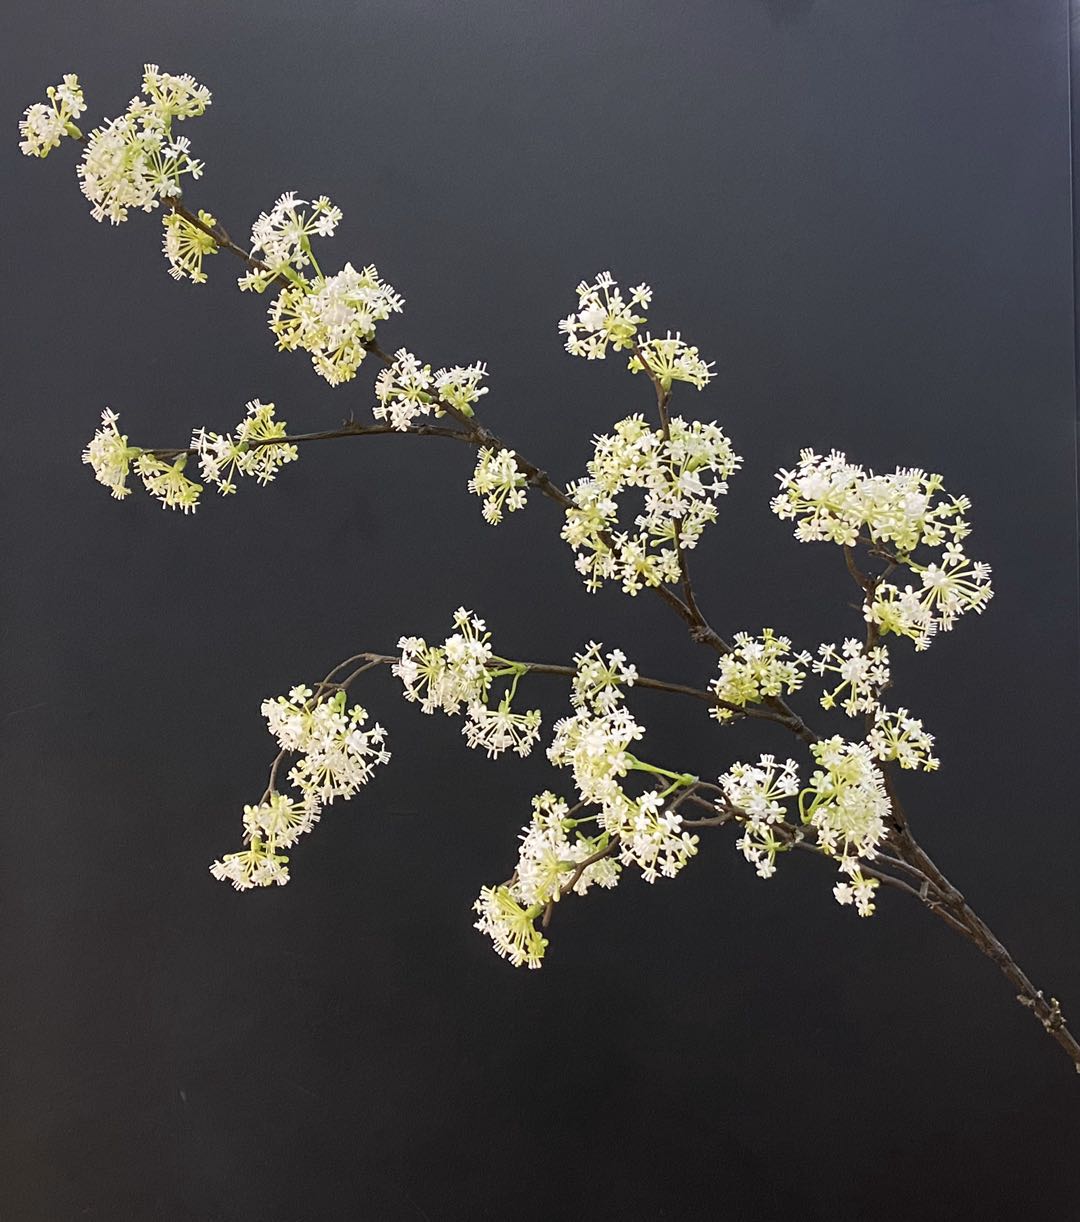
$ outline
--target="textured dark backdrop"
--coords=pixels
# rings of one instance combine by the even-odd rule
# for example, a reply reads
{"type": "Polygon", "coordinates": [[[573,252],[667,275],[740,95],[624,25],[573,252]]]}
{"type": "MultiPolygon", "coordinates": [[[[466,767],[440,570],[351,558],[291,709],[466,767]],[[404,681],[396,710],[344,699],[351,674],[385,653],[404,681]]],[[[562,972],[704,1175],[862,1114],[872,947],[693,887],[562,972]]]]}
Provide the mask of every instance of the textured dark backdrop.
{"type": "MultiPolygon", "coordinates": [[[[176,286],[165,273],[156,214],[113,229],[90,220],[66,147],[39,165],[17,155],[15,120],[65,70],[83,78],[93,119],[124,107],[148,59],[212,87],[211,112],[185,126],[208,170],[187,194],[239,234],[283,189],[329,194],[346,212],[327,261],[374,261],[409,303],[379,337],[439,363],[487,359],[490,420],[563,479],[581,470],[591,434],[649,399],[640,380],[565,356],[554,328],[580,278],[603,268],[656,286],[653,325],[679,327],[719,363],[715,384],[681,406],[723,423],[747,461],[695,565],[707,612],[724,631],[770,623],[812,645],[857,624],[838,552],[798,545],[767,509],[774,473],[804,445],[839,446],[867,465],[926,464],[975,500],[973,552],[995,565],[998,599],[919,658],[901,649],[899,692],[939,736],[942,773],[905,784],[920,836],[1034,977],[1080,1017],[1077,785],[1075,458],[1068,14],[1065,0],[727,0],[723,3],[264,2],[128,2],[8,8],[2,97],[5,255],[3,816],[3,1222],[115,1219],[211,1222],[506,1218],[999,1219],[1042,1208],[1077,1216],[1078,1080],[989,963],[918,909],[888,893],[868,923],[833,904],[829,870],[799,859],[762,884],[720,833],[675,883],[625,886],[560,910],[545,970],[514,973],[469,926],[478,885],[507,875],[530,793],[553,782],[542,758],[489,764],[464,748],[455,723],[421,717],[381,674],[362,695],[392,733],[396,762],[295,852],[291,886],[241,897],[209,877],[207,862],[237,844],[240,806],[261,791],[270,752],[258,703],[359,648],[392,648],[401,630],[437,636],[458,602],[486,614],[508,654],[563,658],[591,636],[624,647],[645,671],[704,684],[711,663],[654,599],[584,594],[546,502],[492,532],[464,491],[469,455],[439,443],[374,439],[311,449],[274,485],[176,517],[140,494],[114,504],[78,460],[103,405],[119,409],[135,441],[181,444],[192,425],[230,426],[249,397],[272,398],[292,425],[315,430],[369,407],[372,370],[338,390],[321,383],[302,355],[276,355],[259,300],[236,294],[232,260],[212,260],[208,287],[176,286]]],[[[653,757],[714,776],[737,754],[788,746],[770,733],[724,732],[666,697],[639,697],[653,757]]]]}

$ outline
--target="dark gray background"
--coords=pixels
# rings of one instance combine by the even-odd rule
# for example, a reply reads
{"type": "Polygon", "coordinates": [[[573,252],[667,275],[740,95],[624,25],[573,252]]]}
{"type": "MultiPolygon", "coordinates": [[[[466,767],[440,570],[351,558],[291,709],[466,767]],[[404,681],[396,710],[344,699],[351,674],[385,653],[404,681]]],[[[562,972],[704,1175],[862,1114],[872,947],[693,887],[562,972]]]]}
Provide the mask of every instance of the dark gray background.
{"type": "MultiPolygon", "coordinates": [[[[209,877],[207,863],[237,844],[241,806],[261,792],[271,752],[258,703],[360,648],[391,649],[402,630],[439,637],[459,602],[486,614],[507,654],[562,659],[592,636],[626,649],[644,671],[703,685],[711,664],[655,599],[584,594],[546,502],[491,531],[465,492],[468,452],[442,443],[377,438],[308,449],[271,489],[247,488],[184,519],[139,494],[115,504],[78,460],[103,405],[118,409],[134,442],[181,445],[193,424],[226,429],[258,395],[299,429],[367,413],[374,367],[345,388],[327,388],[300,355],[276,355],[259,300],[236,293],[234,261],[218,255],[202,288],[166,276],[157,215],[97,226],[75,185],[73,148],[32,163],[15,149],[18,113],[66,70],[81,74],[93,120],[124,108],[146,60],[195,75],[215,92],[208,116],[184,125],[208,171],[187,193],[240,235],[283,189],[328,194],[346,213],[326,263],[374,261],[408,303],[379,339],[441,363],[487,359],[492,376],[484,414],[525,452],[565,480],[582,470],[591,434],[649,401],[641,379],[565,356],[555,329],[579,280],[602,268],[655,285],[654,326],[680,328],[719,363],[715,384],[680,408],[721,420],[747,462],[694,566],[706,611],[724,632],[770,624],[811,646],[857,628],[839,552],[798,545],[767,509],[774,473],[805,445],[841,448],[866,465],[925,464],[975,501],[972,553],[994,564],[999,594],[989,610],[917,657],[899,649],[897,694],[938,733],[942,772],[904,781],[918,835],[1036,979],[1080,1019],[1077,785],[1075,458],[1068,8],[1064,0],[725,0],[721,3],[128,3],[9,8],[3,85],[5,284],[3,860],[3,1222],[145,1219],[215,1222],[506,1218],[993,1219],[1078,1207],[1078,1079],[989,962],[899,896],[864,923],[833,903],[829,870],[799,859],[762,884],[719,832],[678,880],[563,905],[543,972],[513,972],[469,926],[476,889],[507,874],[531,793],[557,781],[541,758],[490,764],[464,748],[455,722],[419,716],[379,674],[361,696],[391,731],[395,762],[297,849],[289,887],[241,897],[209,877]]],[[[750,752],[788,748],[777,731],[719,728],[666,696],[639,697],[651,758],[711,776],[750,752]]],[[[538,698],[557,716],[564,695],[552,684],[538,698]]]]}

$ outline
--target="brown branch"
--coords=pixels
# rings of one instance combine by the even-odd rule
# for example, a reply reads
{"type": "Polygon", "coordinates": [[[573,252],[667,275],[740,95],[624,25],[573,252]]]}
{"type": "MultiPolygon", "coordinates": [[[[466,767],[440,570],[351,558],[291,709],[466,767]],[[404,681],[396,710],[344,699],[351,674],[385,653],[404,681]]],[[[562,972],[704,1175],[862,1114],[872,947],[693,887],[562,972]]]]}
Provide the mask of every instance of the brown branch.
{"type": "MultiPolygon", "coordinates": [[[[388,424],[362,425],[348,421],[337,430],[289,435],[280,437],[255,439],[248,443],[248,449],[256,449],[271,445],[299,444],[352,437],[384,435],[419,436],[436,436],[458,440],[470,445],[475,444],[472,438],[453,428],[435,425],[424,425],[412,426],[404,430],[395,429],[388,424]]],[[[150,448],[145,451],[165,461],[173,461],[181,456],[194,456],[198,451],[192,447],[182,448],[150,448]]]]}

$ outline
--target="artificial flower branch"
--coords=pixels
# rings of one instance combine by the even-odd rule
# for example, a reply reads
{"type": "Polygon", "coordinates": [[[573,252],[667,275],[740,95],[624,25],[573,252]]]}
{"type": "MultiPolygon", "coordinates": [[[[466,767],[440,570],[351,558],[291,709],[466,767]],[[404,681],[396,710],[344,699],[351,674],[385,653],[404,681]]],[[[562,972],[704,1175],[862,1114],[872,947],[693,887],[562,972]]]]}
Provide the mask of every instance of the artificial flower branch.
{"type": "Polygon", "coordinates": [[[424,713],[462,714],[466,743],[493,756],[529,753],[541,737],[541,711],[514,708],[525,675],[569,679],[571,712],[554,725],[547,756],[577,790],[572,805],[549,790],[535,796],[510,879],[479,892],[476,926],[513,965],[541,966],[554,907],[567,896],[615,886],[629,869],[648,882],[675,877],[698,852],[698,831],[733,824],[742,832],[736,846],[762,879],[773,876],[779,856],[794,850],[813,853],[838,867],[834,899],[868,918],[881,884],[910,895],[996,963],[1027,1006],[1080,1070],[1080,1051],[1054,998],[1046,999],[916,841],[896,790],[895,768],[936,770],[932,735],[906,709],[883,706],[891,683],[889,637],[922,651],[970,610],[980,614],[992,596],[989,567],[966,556],[968,499],[945,494],[941,477],[913,468],[876,476],[837,453],[802,452],[796,468],[779,472],[772,512],[794,522],[797,541],[839,545],[862,602],[863,638],[822,643],[814,656],[768,628],[724,638],[707,622],[692,581],[689,560],[741,461],[720,426],[671,414],[675,383],[706,389],[714,370],[680,334],[642,332],[653,291],[644,283],[624,292],[608,271],[577,286],[577,308],[559,324],[569,354],[594,361],[624,352],[630,374],[644,373],[654,388],[658,428],[633,414],[596,438],[585,476],[562,487],[479,420],[486,364],[433,369],[403,347],[391,355],[379,346],[375,329],[405,305],[372,265],[324,273],[312,242],[333,236],[342,212],[323,195],[309,202],[288,191],[252,225],[250,248],[240,247],[212,214],[185,205],[180,182],[203,169],[173,125],[202,114],[211,101],[205,86],[146,65],[141,92],[123,114],[84,135],[73,121],[87,109],[78,79],[69,74],[20,122],[21,151],[42,158],[68,138],[84,146],[77,174],[96,220],[123,223],[132,209],[163,210],[163,250],[173,278],[205,282],[204,260],[225,249],[245,265],[240,290],[270,295],[267,321],[280,350],[308,352],[315,372],[333,387],[352,380],[368,355],[380,363],[370,426],[350,417],[335,431],[289,434],[273,405],[253,400],[232,433],[196,429],[187,448],[145,449],[130,445],[108,408],[83,458],[119,500],[133,472],[164,507],[193,513],[203,490],[184,470],[196,460],[203,480],[230,495],[244,477],[268,484],[307,442],[394,433],[455,439],[478,451],[469,491],[481,498],[489,525],[524,508],[530,488],[557,504],[565,519],[560,533],[589,592],[615,581],[628,596],[650,589],[716,657],[718,673],[706,689],[640,676],[622,653],[591,642],[569,665],[520,661],[497,655],[484,620],[460,607],[442,645],[403,635],[396,655],[366,652],[347,658],[318,683],[263,702],[262,711],[279,748],[260,802],[244,808],[244,849],[213,863],[212,874],[243,890],[288,882],[288,851],[335,800],[351,798],[389,758],[385,730],[347,696],[361,675],[387,666],[424,713]],[[715,783],[641,757],[643,729],[625,699],[633,687],[665,691],[701,703],[721,726],[744,717],[777,722],[802,742],[814,764],[804,779],[796,762],[769,755],[731,765],[715,783]],[[821,708],[840,711],[862,728],[826,736],[812,729],[787,701],[814,676],[822,678],[821,708]],[[638,492],[644,505],[630,521],[624,502],[638,492]],[[884,565],[873,573],[856,549],[884,565]],[[279,788],[281,769],[291,757],[286,789],[279,788]]]}

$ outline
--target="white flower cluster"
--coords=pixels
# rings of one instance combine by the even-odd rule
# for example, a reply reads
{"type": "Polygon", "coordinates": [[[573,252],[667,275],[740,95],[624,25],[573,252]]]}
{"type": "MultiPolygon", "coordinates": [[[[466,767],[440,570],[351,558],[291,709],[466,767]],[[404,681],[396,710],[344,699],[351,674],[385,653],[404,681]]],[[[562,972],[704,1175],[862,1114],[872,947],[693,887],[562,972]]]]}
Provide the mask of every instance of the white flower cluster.
{"type": "Polygon", "coordinates": [[[631,372],[636,373],[646,369],[665,392],[670,392],[674,381],[689,383],[699,390],[703,390],[714,375],[713,370],[715,362],[706,362],[700,357],[698,347],[686,344],[677,331],[673,336],[669,331],[664,338],[654,338],[647,333],[637,346],[628,366],[631,372]]]}
{"type": "Polygon", "coordinates": [[[466,417],[474,416],[473,404],[490,389],[479,385],[488,372],[484,363],[440,369],[433,374],[430,365],[421,363],[415,355],[402,348],[396,352],[393,362],[379,373],[375,385],[375,393],[378,403],[373,409],[374,418],[388,421],[393,429],[406,432],[420,415],[444,416],[449,408],[466,417]]]}
{"type": "Polygon", "coordinates": [[[981,613],[992,597],[989,565],[969,560],[959,543],[971,532],[965,515],[971,504],[966,497],[944,496],[941,477],[916,469],[898,469],[889,475],[877,475],[847,461],[844,454],[834,451],[825,457],[805,448],[796,469],[778,472],[781,490],[770,505],[781,519],[797,519],[795,535],[801,542],[827,540],[850,547],[860,541],[876,547],[894,546],[897,562],[911,570],[920,583],[902,588],[888,581],[878,581],[863,611],[866,621],[877,625],[880,634],[894,633],[912,639],[917,650],[926,649],[937,630],[950,630],[960,615],[972,610],[981,613]],[[923,565],[912,558],[911,552],[919,546],[944,549],[939,561],[923,565]]]}
{"type": "Polygon", "coordinates": [[[541,727],[541,714],[539,710],[529,710],[523,713],[515,713],[510,706],[512,697],[508,691],[495,709],[480,703],[470,704],[463,727],[463,733],[469,746],[475,749],[483,749],[489,758],[495,758],[507,750],[512,750],[521,757],[527,756],[538,740],[541,727]]]}
{"type": "Polygon", "coordinates": [[[736,845],[761,878],[770,878],[775,872],[776,853],[786,850],[787,844],[777,837],[773,829],[776,824],[785,822],[786,811],[784,802],[799,792],[800,782],[796,763],[790,759],[779,765],[772,754],[763,754],[757,764],[736,763],[718,780],[727,804],[737,809],[744,831],[736,845]]]}
{"type": "Polygon", "coordinates": [[[904,707],[894,711],[878,710],[867,738],[868,745],[875,758],[882,761],[896,761],[901,768],[934,771],[939,768],[940,761],[930,754],[935,738],[924,729],[922,721],[911,716],[904,707]]]}
{"type": "Polygon", "coordinates": [[[134,466],[147,491],[161,502],[163,508],[179,509],[185,514],[194,512],[204,487],[184,475],[188,455],[182,455],[170,463],[149,451],[142,451],[134,461],[134,466]]]}
{"type": "Polygon", "coordinates": [[[575,658],[577,669],[572,695],[575,714],[558,722],[548,756],[555,765],[572,768],[582,804],[599,808],[595,813],[575,818],[562,800],[547,792],[534,799],[532,824],[524,830],[517,868],[507,884],[483,888],[474,907],[480,917],[475,926],[491,938],[497,952],[517,966],[539,967],[548,943],[535,921],[569,889],[581,896],[593,885],[609,888],[618,883],[623,868],[635,864],[646,881],[675,876],[697,851],[698,838],[683,829],[681,815],[663,805],[668,792],[697,778],[669,773],[638,761],[626,748],[643,732],[622,704],[621,686],[631,686],[638,674],[617,649],[603,656],[601,646],[594,642],[575,658]],[[625,793],[619,782],[632,769],[672,778],[676,782],[663,793],[652,789],[635,798],[625,793]],[[577,830],[582,823],[598,824],[592,836],[577,830]]]}
{"type": "Polygon", "coordinates": [[[613,434],[596,437],[594,455],[587,465],[589,475],[567,487],[572,503],[567,509],[561,536],[578,554],[575,564],[590,591],[595,591],[605,579],[620,580],[624,592],[633,595],[646,587],[680,580],[678,549],[694,549],[705,527],[717,517],[717,498],[727,491],[727,479],[742,463],[718,425],[672,417],[668,436],[650,428],[641,415],[634,415],[616,423],[613,434]],[[619,495],[628,488],[644,489],[644,510],[634,518],[634,531],[619,530],[619,495]]]}
{"type": "Polygon", "coordinates": [[[713,375],[712,364],[702,360],[696,347],[686,344],[679,333],[668,332],[663,339],[647,333],[642,339],[638,339],[638,327],[647,320],[634,309],[649,307],[653,291],[646,283],[629,290],[629,299],[624,299],[621,289],[608,270],[598,274],[593,282],[582,282],[577,286],[578,310],[559,322],[559,330],[566,336],[565,348],[570,354],[591,360],[605,359],[609,346],[614,351],[633,350],[627,367],[633,374],[646,370],[665,392],[669,392],[674,381],[687,382],[702,390],[713,375]]]}
{"type": "Polygon", "coordinates": [[[572,768],[575,783],[582,801],[600,804],[617,803],[622,794],[619,783],[638,762],[628,749],[631,743],[643,737],[644,731],[626,707],[613,701],[605,711],[586,706],[580,708],[572,715],[561,719],[555,724],[553,740],[548,750],[548,757],[554,765],[572,768]]]}
{"type": "Polygon", "coordinates": [[[282,289],[269,308],[270,328],[277,338],[277,347],[283,351],[305,350],[311,354],[313,367],[332,386],[352,379],[367,351],[366,345],[374,339],[377,323],[402,310],[404,302],[391,287],[380,279],[374,265],[368,265],[360,272],[348,263],[334,276],[321,276],[282,289]]]}
{"type": "Polygon", "coordinates": [[[610,835],[619,837],[619,860],[624,865],[637,865],[645,882],[653,883],[660,877],[673,878],[698,851],[699,837],[682,829],[683,817],[675,811],[664,807],[662,794],[656,790],[649,790],[634,800],[621,792],[605,803],[600,816],[600,824],[610,835]]]}
{"type": "Polygon", "coordinates": [[[261,213],[252,226],[250,256],[263,264],[263,268],[253,268],[238,280],[240,289],[263,292],[276,278],[297,279],[292,270],[301,271],[313,263],[310,241],[311,235],[331,237],[342,217],[341,211],[325,195],[309,202],[288,191],[279,197],[271,211],[261,213]]]}
{"type": "Polygon", "coordinates": [[[466,711],[463,733],[470,747],[484,749],[491,759],[512,748],[520,757],[529,754],[540,734],[541,714],[537,709],[515,714],[510,707],[525,666],[494,655],[485,622],[464,608],[457,608],[453,617],[455,631],[439,646],[430,645],[421,637],[401,637],[397,645],[402,654],[391,670],[402,682],[406,700],[419,703],[423,712],[430,714],[438,710],[455,716],[463,706],[466,711]],[[509,677],[510,685],[495,708],[488,707],[488,695],[493,680],[509,677]]]}
{"type": "Polygon", "coordinates": [[[368,714],[359,704],[347,709],[345,692],[340,690],[328,698],[315,697],[313,690],[301,684],[284,696],[262,702],[262,712],[282,751],[299,753],[301,757],[289,772],[289,781],[299,792],[299,799],[271,790],[259,805],[244,807],[245,850],[224,856],[209,868],[216,879],[230,882],[238,890],[289,882],[288,857],[277,850],[290,848],[319,821],[321,809],[338,798],[350,799],[369,780],[376,766],[388,762],[391,754],[385,747],[385,731],[377,723],[366,729],[368,714]]]}
{"type": "Polygon", "coordinates": [[[559,323],[559,331],[566,335],[565,348],[571,355],[584,357],[590,360],[605,359],[609,345],[616,352],[635,347],[637,327],[646,321],[645,317],[634,313],[634,307],[648,308],[653,290],[643,283],[630,291],[629,301],[624,300],[620,289],[609,271],[598,273],[594,283],[582,282],[577,286],[578,310],[559,323]]]}
{"type": "Polygon", "coordinates": [[[839,857],[839,868],[849,881],[837,884],[833,893],[840,904],[854,903],[860,916],[869,916],[874,912],[873,896],[879,881],[862,877],[858,861],[874,858],[877,847],[887,834],[886,821],[891,809],[880,771],[875,764],[873,750],[865,743],[854,743],[836,736],[812,744],[811,751],[820,768],[811,775],[808,789],[799,797],[803,821],[816,829],[818,844],[827,854],[839,857]]]}
{"type": "Polygon", "coordinates": [[[969,611],[982,612],[993,596],[990,565],[971,561],[956,543],[945,546],[940,562],[922,565],[908,558],[904,563],[919,577],[920,587],[905,586],[903,590],[888,581],[879,583],[864,607],[864,617],[867,622],[875,624],[882,635],[891,633],[911,639],[917,651],[926,650],[936,632],[951,630],[959,616],[969,611]]]}
{"type": "Polygon", "coordinates": [[[422,365],[415,355],[402,348],[396,352],[392,364],[380,370],[375,383],[375,393],[378,403],[373,409],[374,418],[388,422],[394,430],[407,431],[420,415],[441,414],[432,391],[434,379],[430,365],[422,365]]]}
{"type": "Polygon", "coordinates": [[[201,115],[210,103],[210,92],[187,75],[175,76],[160,72],[155,64],[145,66],[142,89],[147,98],[135,97],[124,114],[91,131],[78,171],[82,192],[91,203],[94,220],[116,223],[126,220],[131,207],[151,212],[163,198],[179,197],[181,175],[199,178],[203,164],[190,156],[190,140],[172,135],[172,121],[201,115]]]}
{"type": "MultiPolygon", "coordinates": [[[[736,634],[731,652],[721,657],[718,664],[720,675],[709,685],[717,700],[740,707],[760,702],[764,699],[798,691],[805,680],[805,668],[812,659],[807,652],[792,653],[790,638],[776,635],[772,628],[765,628],[759,637],[741,631],[736,634]]],[[[721,722],[729,721],[737,715],[735,710],[717,703],[710,711],[710,715],[721,722]]]]}
{"type": "Polygon", "coordinates": [[[782,489],[772,501],[772,510],[783,519],[798,519],[795,535],[801,542],[824,540],[853,546],[864,528],[872,543],[893,544],[898,552],[909,553],[920,543],[933,546],[965,538],[971,528],[961,515],[971,507],[965,496],[933,500],[942,490],[942,477],[916,469],[900,469],[882,476],[848,462],[844,454],[835,450],[825,457],[805,448],[794,471],[782,470],[776,475],[782,489]]]}
{"type": "Polygon", "coordinates": [[[83,92],[75,74],[65,74],[60,84],[48,87],[46,93],[49,103],[34,103],[25,110],[24,117],[19,123],[21,153],[28,156],[46,157],[52,148],[58,147],[64,135],[79,138],[82,134],[72,121],[86,110],[83,92]]]}
{"type": "Polygon", "coordinates": [[[247,414],[237,425],[235,433],[223,435],[198,428],[193,434],[190,447],[197,453],[203,478],[216,485],[221,494],[236,493],[234,478],[237,474],[255,478],[262,486],[272,481],[282,466],[298,458],[297,446],[288,443],[278,444],[275,439],[286,437],[286,422],[274,420],[275,404],[262,404],[257,398],[246,405],[247,414]]]}
{"type": "Polygon", "coordinates": [[[489,387],[480,387],[480,383],[487,375],[486,363],[479,362],[466,366],[456,366],[438,371],[435,376],[435,386],[441,399],[463,416],[470,417],[474,416],[474,405],[480,397],[488,393],[489,387]]]}
{"type": "MultiPolygon", "coordinates": [[[[218,243],[212,235],[181,214],[174,211],[163,215],[163,251],[169,265],[169,274],[176,280],[190,279],[194,283],[206,283],[207,277],[202,268],[203,257],[217,253],[218,243]]],[[[212,229],[217,225],[215,217],[203,209],[197,213],[200,223],[212,229]]]]}
{"type": "Polygon", "coordinates": [[[133,462],[142,452],[139,447],[128,446],[128,436],[120,434],[117,425],[119,417],[117,413],[107,408],[101,414],[102,426],[96,431],[82,454],[82,461],[92,467],[95,479],[109,489],[114,498],[122,499],[130,494],[131,489],[125,484],[133,462]]]}
{"type": "Polygon", "coordinates": [[[251,268],[238,282],[241,289],[262,292],[275,282],[282,286],[268,310],[269,324],[281,351],[309,351],[315,371],[333,386],[352,379],[374,337],[377,323],[402,310],[405,301],[387,284],[380,279],[373,264],[358,272],[349,262],[336,275],[324,275],[311,249],[311,236],[332,237],[343,213],[325,195],[309,202],[292,192],[284,193],[269,213],[262,213],[251,228],[251,258],[262,265],[251,268]],[[312,278],[304,274],[309,266],[315,272],[312,278]]]}
{"type": "MultiPolygon", "coordinates": [[[[261,485],[271,482],[282,465],[297,459],[297,446],[276,440],[286,435],[286,423],[274,419],[274,405],[254,400],[247,404],[247,414],[238,425],[235,434],[220,435],[200,428],[192,434],[191,449],[198,459],[204,480],[216,484],[222,494],[235,492],[234,477],[239,474],[255,478],[261,485]]],[[[152,451],[129,445],[127,436],[119,433],[117,413],[107,408],[102,414],[102,423],[82,454],[82,461],[92,466],[95,477],[119,500],[131,493],[126,480],[133,469],[150,494],[160,499],[163,507],[180,509],[184,513],[194,512],[204,487],[184,474],[188,456],[182,453],[170,463],[152,451]]]]}
{"type": "Polygon", "coordinates": [[[604,857],[579,870],[580,864],[596,853],[601,839],[589,837],[578,830],[579,821],[572,818],[565,802],[548,791],[534,797],[532,820],[523,830],[517,865],[510,881],[496,887],[483,887],[473,909],[480,915],[475,927],[491,939],[496,952],[516,966],[539,968],[548,942],[534,924],[549,903],[559,902],[565,885],[576,875],[572,891],[582,896],[594,885],[609,889],[618,882],[621,866],[612,856],[604,857]]]}
{"type": "Polygon", "coordinates": [[[271,732],[284,750],[300,753],[301,757],[289,773],[289,779],[307,801],[317,807],[332,803],[336,797],[350,798],[370,779],[375,765],[387,762],[391,756],[384,746],[385,730],[376,723],[368,730],[363,729],[369,715],[361,705],[346,709],[346,693],[339,690],[330,698],[314,698],[311,689],[301,685],[290,690],[289,695],[263,702],[262,711],[271,732]]]}
{"type": "Polygon", "coordinates": [[[453,617],[456,630],[441,646],[429,646],[422,637],[401,637],[398,644],[402,657],[392,666],[392,673],[402,680],[406,700],[420,703],[423,712],[430,714],[440,709],[450,715],[456,714],[462,706],[484,701],[497,664],[493,665],[493,652],[485,622],[464,608],[457,608],[453,617]]]}
{"type": "Polygon", "coordinates": [[[887,650],[882,646],[867,647],[854,638],[847,638],[839,648],[834,644],[821,644],[818,651],[821,656],[813,661],[813,672],[819,675],[830,673],[837,675],[841,681],[836,687],[824,693],[820,699],[821,706],[827,710],[835,707],[838,697],[845,693],[840,705],[848,715],[853,717],[862,712],[873,712],[878,706],[878,696],[890,680],[887,650]]]}
{"type": "Polygon", "coordinates": [[[621,706],[623,699],[622,687],[632,687],[638,678],[637,667],[627,661],[626,655],[618,648],[603,655],[603,645],[590,641],[585,651],[574,656],[575,674],[572,681],[571,702],[576,711],[591,710],[602,713],[611,713],[621,706]]]}
{"type": "Polygon", "coordinates": [[[211,864],[210,872],[217,880],[230,882],[236,890],[242,891],[274,884],[285,885],[290,879],[287,863],[289,859],[287,855],[276,853],[273,846],[259,836],[253,834],[246,849],[225,856],[211,864]]]}
{"type": "MultiPolygon", "coordinates": [[[[509,885],[519,899],[528,906],[559,899],[562,887],[577,870],[578,865],[596,853],[600,837],[587,837],[580,829],[580,821],[572,818],[566,801],[547,791],[533,798],[532,822],[523,829],[517,867],[509,885]]],[[[592,863],[579,873],[573,886],[573,893],[582,896],[595,884],[608,890],[617,883],[621,868],[615,858],[607,857],[592,863]]]]}
{"type": "Polygon", "coordinates": [[[518,467],[515,452],[505,448],[496,451],[484,446],[479,452],[473,476],[468,483],[468,491],[483,498],[483,518],[490,524],[495,525],[501,522],[504,510],[508,513],[524,508],[526,501],[527,478],[518,467]]]}

